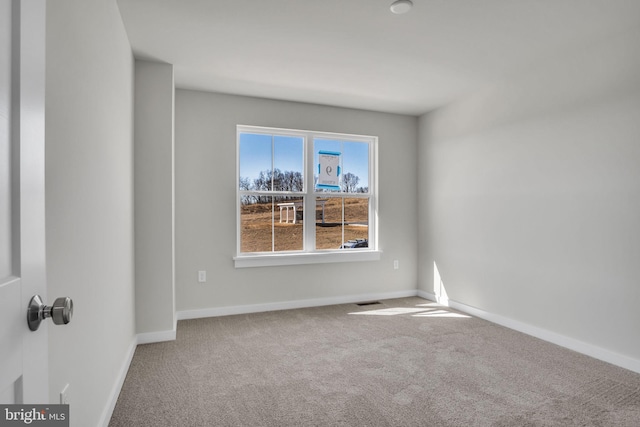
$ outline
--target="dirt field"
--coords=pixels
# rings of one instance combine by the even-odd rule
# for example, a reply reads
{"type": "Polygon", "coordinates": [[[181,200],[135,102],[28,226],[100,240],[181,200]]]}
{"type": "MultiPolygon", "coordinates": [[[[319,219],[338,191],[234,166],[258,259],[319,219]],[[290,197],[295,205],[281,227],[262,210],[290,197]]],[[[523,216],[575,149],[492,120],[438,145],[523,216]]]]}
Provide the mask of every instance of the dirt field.
{"type": "MultiPolygon", "coordinates": [[[[296,224],[288,223],[280,223],[279,208],[270,204],[254,204],[243,206],[241,212],[241,252],[270,252],[272,248],[271,244],[272,232],[271,226],[273,217],[275,251],[303,250],[303,222],[301,217],[304,213],[300,212],[296,224]],[[272,217],[272,209],[274,209],[274,213],[272,217]]],[[[324,207],[324,225],[322,221],[322,212],[321,205],[317,204],[315,213],[316,221],[316,249],[338,249],[343,242],[352,239],[368,237],[368,199],[345,199],[344,208],[345,225],[342,227],[342,198],[328,198],[324,207]],[[344,229],[344,241],[342,234],[344,229]]],[[[288,220],[292,221],[292,212],[290,211],[288,220]]],[[[283,210],[283,222],[286,217],[283,210]]]]}

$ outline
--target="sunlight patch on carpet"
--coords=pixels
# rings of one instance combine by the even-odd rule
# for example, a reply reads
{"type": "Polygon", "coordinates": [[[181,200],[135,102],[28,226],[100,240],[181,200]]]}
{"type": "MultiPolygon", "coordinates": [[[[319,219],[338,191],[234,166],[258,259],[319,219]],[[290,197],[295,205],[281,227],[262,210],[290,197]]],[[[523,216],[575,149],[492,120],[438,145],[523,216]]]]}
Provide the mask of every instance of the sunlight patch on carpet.
{"type": "Polygon", "coordinates": [[[464,314],[456,313],[441,309],[435,308],[426,308],[427,304],[422,304],[415,308],[409,307],[400,307],[388,308],[348,313],[355,315],[364,315],[387,316],[406,315],[410,315],[413,317],[430,317],[453,318],[470,318],[472,317],[464,314]]]}
{"type": "Polygon", "coordinates": [[[427,311],[423,308],[399,307],[394,308],[389,308],[356,312],[349,313],[349,314],[362,315],[368,315],[391,316],[405,314],[409,314],[427,311]]]}
{"type": "Polygon", "coordinates": [[[424,312],[411,315],[414,317],[433,317],[454,318],[471,318],[471,316],[459,313],[450,312],[443,310],[436,310],[434,311],[424,312]]]}

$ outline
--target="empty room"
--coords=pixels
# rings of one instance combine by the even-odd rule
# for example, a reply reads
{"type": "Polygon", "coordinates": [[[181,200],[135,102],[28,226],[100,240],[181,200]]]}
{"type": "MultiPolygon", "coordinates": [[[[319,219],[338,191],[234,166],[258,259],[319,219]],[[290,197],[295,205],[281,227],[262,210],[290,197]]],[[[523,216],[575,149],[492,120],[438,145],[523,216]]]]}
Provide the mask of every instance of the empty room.
{"type": "Polygon", "coordinates": [[[640,3],[636,0],[235,0],[0,0],[0,139],[0,407],[0,424],[57,405],[70,426],[640,426],[640,3]]]}

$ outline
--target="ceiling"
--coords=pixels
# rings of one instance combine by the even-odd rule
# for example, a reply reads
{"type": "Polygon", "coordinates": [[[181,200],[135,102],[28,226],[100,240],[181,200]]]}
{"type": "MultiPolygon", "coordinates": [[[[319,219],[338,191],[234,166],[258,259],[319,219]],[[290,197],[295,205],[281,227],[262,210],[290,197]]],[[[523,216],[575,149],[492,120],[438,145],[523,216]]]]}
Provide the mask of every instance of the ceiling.
{"type": "Polygon", "coordinates": [[[640,0],[413,0],[414,8],[405,15],[395,15],[388,9],[393,0],[117,0],[135,57],[174,64],[176,87],[413,115],[418,115],[453,101],[549,58],[553,58],[640,24],[640,0]]]}

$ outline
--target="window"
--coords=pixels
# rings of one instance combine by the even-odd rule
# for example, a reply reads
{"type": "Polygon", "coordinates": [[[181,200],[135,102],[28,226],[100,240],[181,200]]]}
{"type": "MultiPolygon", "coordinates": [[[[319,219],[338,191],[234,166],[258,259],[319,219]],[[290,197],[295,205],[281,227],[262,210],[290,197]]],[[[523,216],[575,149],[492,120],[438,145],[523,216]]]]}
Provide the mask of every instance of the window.
{"type": "Polygon", "coordinates": [[[237,254],[235,258],[236,267],[257,266],[378,259],[375,219],[377,204],[375,189],[377,137],[245,126],[237,126],[237,254]]]}

